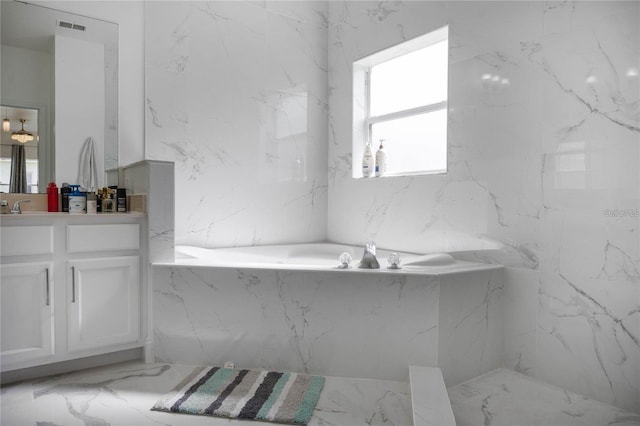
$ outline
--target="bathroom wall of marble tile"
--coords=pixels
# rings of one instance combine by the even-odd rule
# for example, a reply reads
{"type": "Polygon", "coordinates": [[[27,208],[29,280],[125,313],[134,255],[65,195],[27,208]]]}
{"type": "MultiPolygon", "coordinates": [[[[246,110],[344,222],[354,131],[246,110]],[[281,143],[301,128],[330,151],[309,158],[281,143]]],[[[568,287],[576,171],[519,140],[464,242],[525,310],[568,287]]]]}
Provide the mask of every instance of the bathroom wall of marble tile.
{"type": "Polygon", "coordinates": [[[323,240],[326,235],[327,177],[327,2],[237,2],[233,1],[191,2],[145,2],[146,82],[146,158],[176,161],[176,243],[211,247],[323,240]]]}
{"type": "Polygon", "coordinates": [[[176,161],[176,242],[206,246],[223,246],[330,240],[358,245],[371,236],[382,247],[416,252],[449,251],[464,257],[508,265],[504,296],[513,303],[507,305],[505,361],[509,367],[618,406],[640,412],[640,306],[639,187],[639,6],[637,2],[347,2],[150,2],[145,5],[146,69],[146,158],[176,161]],[[446,24],[451,26],[449,172],[443,175],[352,181],[351,132],[351,61],[446,24]]]}
{"type": "Polygon", "coordinates": [[[640,360],[639,185],[640,93],[638,80],[640,3],[634,2],[354,2],[329,3],[329,159],[328,238],[354,245],[371,236],[382,247],[418,252],[453,251],[460,256],[508,265],[505,295],[507,302],[505,357],[508,366],[560,386],[630,410],[640,411],[640,360]],[[351,64],[354,60],[449,23],[450,33],[449,125],[448,174],[440,175],[361,180],[351,179],[351,166],[362,160],[351,156],[351,64]]]}

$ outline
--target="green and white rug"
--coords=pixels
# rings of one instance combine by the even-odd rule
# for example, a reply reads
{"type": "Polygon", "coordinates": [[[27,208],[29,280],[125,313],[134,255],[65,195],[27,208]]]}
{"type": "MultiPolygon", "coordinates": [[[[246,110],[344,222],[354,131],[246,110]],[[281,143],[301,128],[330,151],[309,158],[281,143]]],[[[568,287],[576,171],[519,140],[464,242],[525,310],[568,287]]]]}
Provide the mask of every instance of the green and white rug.
{"type": "Polygon", "coordinates": [[[241,370],[213,367],[197,367],[171,391],[159,400],[151,410],[159,411],[255,420],[289,424],[307,425],[312,415],[325,381],[324,377],[301,374],[251,370],[241,370]]]}

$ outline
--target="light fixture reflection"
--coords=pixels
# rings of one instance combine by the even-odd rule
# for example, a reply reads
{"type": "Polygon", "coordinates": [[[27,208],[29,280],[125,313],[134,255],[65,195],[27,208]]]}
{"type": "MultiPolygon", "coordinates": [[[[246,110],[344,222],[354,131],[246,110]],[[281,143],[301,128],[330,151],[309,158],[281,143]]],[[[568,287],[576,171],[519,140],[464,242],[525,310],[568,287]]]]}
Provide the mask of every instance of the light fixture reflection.
{"type": "Polygon", "coordinates": [[[22,126],[21,130],[13,132],[11,135],[11,139],[19,142],[24,144],[30,141],[34,140],[34,135],[24,129],[24,124],[26,120],[21,118],[19,121],[20,121],[22,126]]]}
{"type": "Polygon", "coordinates": [[[10,121],[8,118],[7,114],[7,110],[5,107],[5,118],[3,119],[2,128],[4,132],[9,132],[10,130],[10,121]]]}

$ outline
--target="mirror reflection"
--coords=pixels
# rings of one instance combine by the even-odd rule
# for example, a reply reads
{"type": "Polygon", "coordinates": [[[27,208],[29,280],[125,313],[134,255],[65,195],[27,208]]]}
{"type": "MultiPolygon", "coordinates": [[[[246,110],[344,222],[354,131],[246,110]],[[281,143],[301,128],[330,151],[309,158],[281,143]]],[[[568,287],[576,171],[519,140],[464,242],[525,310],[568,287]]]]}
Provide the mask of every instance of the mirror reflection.
{"type": "Polygon", "coordinates": [[[1,106],[3,126],[0,136],[0,191],[15,193],[38,193],[39,175],[39,156],[40,136],[38,132],[38,110],[36,109],[1,106]]]}
{"type": "MultiPolygon", "coordinates": [[[[45,192],[49,181],[78,183],[81,150],[88,138],[94,141],[98,185],[105,185],[105,171],[118,167],[118,49],[118,28],[117,24],[18,1],[0,1],[1,31],[1,82],[0,99],[3,117],[6,113],[12,130],[2,133],[2,151],[0,155],[0,191],[45,192]],[[16,151],[16,158],[20,158],[20,151],[24,151],[26,184],[11,187],[12,150],[16,151]],[[11,139],[10,134],[20,130],[20,115],[26,115],[31,112],[24,124],[25,131],[34,132],[38,137],[24,144],[24,148],[12,148],[16,141],[11,139]]],[[[17,163],[13,169],[19,172],[22,163],[17,163]]]]}

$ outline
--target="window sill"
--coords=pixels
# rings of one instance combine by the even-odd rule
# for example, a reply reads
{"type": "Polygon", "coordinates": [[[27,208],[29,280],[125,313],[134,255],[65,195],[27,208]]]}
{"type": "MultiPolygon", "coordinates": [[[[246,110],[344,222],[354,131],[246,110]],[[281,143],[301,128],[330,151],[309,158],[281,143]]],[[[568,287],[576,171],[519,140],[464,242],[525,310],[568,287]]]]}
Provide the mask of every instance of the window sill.
{"type": "Polygon", "coordinates": [[[426,171],[407,172],[387,173],[382,176],[372,176],[368,177],[360,176],[351,176],[355,180],[374,180],[387,178],[402,177],[409,177],[429,175],[445,175],[447,172],[446,168],[442,170],[426,171]]]}

